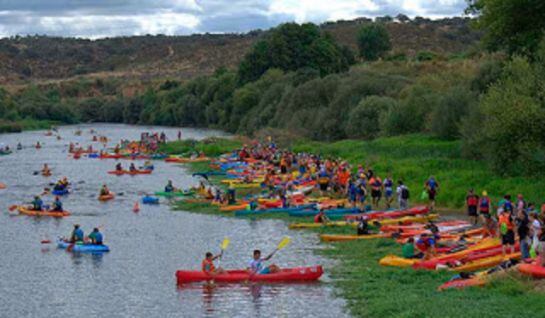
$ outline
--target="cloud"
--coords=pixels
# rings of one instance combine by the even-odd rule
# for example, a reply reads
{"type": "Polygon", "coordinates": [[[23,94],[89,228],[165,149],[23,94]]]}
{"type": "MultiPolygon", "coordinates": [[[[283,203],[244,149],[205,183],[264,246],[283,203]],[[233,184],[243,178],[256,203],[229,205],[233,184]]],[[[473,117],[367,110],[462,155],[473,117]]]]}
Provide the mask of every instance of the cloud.
{"type": "Polygon", "coordinates": [[[403,13],[413,17],[418,15],[433,18],[462,15],[466,0],[230,0],[77,0],[0,0],[0,36],[4,37],[13,35],[44,34],[55,36],[73,36],[94,38],[112,36],[152,34],[165,34],[169,35],[211,32],[244,32],[254,29],[266,29],[283,22],[321,22],[365,16],[371,17],[403,13]]]}

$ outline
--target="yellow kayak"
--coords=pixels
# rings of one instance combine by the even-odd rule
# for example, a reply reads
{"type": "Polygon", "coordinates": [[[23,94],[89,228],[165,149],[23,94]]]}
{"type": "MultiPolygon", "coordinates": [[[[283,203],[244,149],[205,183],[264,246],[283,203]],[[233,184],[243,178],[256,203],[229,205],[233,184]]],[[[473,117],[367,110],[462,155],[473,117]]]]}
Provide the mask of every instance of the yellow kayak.
{"type": "Polygon", "coordinates": [[[382,266],[404,267],[410,267],[416,262],[420,260],[418,259],[408,259],[394,255],[388,255],[379,260],[379,264],[382,266]]]}
{"type": "Polygon", "coordinates": [[[241,189],[248,188],[257,188],[261,187],[261,183],[257,182],[254,182],[250,183],[233,183],[228,186],[230,186],[241,189]]]}
{"type": "MultiPolygon", "coordinates": [[[[244,182],[244,180],[240,179],[225,179],[221,180],[222,185],[223,184],[243,184],[244,182]]],[[[252,183],[262,183],[264,180],[264,178],[260,177],[259,178],[255,178],[251,179],[252,181],[252,183]]]]}
{"type": "Polygon", "coordinates": [[[32,210],[28,208],[23,206],[19,206],[17,209],[20,214],[31,216],[42,216],[61,217],[65,217],[71,215],[71,213],[67,211],[60,212],[56,211],[52,211],[44,210],[40,211],[32,210]]]}
{"type": "Polygon", "coordinates": [[[320,234],[320,239],[325,242],[339,242],[343,241],[364,240],[382,238],[387,238],[391,236],[388,234],[381,234],[359,235],[344,235],[326,234],[322,234],[321,236],[320,234]]]}
{"type": "MultiPolygon", "coordinates": [[[[304,229],[309,228],[332,227],[339,227],[346,226],[357,227],[358,222],[334,221],[335,222],[321,223],[293,223],[289,225],[289,229],[304,229]]],[[[425,216],[410,216],[394,219],[385,219],[378,222],[382,225],[387,225],[409,222],[422,223],[439,218],[437,214],[432,214],[425,216]]]]}
{"type": "Polygon", "coordinates": [[[515,254],[499,255],[490,257],[470,262],[452,269],[455,271],[460,272],[470,272],[482,269],[493,267],[498,265],[507,260],[512,259],[520,259],[521,255],[520,253],[513,253],[515,254]]]}

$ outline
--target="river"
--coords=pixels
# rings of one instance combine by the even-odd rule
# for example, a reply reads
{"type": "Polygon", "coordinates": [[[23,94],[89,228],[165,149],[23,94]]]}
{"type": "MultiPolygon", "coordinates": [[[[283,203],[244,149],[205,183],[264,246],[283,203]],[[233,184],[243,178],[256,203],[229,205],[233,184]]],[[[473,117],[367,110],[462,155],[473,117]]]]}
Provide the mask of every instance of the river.
{"type": "MultiPolygon", "coordinates": [[[[0,277],[0,317],[345,317],[344,300],[335,297],[333,288],[327,274],[317,284],[219,285],[213,288],[201,283],[178,287],[173,273],[178,269],[198,269],[206,251],[218,252],[221,241],[227,236],[232,241],[221,262],[223,268],[245,268],[255,247],[270,252],[284,235],[292,236],[292,243],[274,256],[274,262],[283,267],[323,264],[326,270],[335,264],[312,252],[320,244],[315,234],[288,230],[284,221],[272,220],[252,221],[171,210],[164,200],[157,206],[142,206],[139,214],[132,211],[133,204],[145,193],[161,190],[170,178],[178,188],[196,184],[189,172],[179,166],[155,161],[155,171],[149,176],[114,176],[106,173],[114,169],[115,161],[84,158],[75,161],[67,154],[70,141],[99,148],[100,144],[91,142],[91,127],[116,142],[122,139],[138,139],[142,131],[163,131],[173,140],[179,130],[172,128],[101,124],[59,127],[62,140],[45,136],[44,131],[0,135],[0,141],[14,148],[19,141],[25,149],[0,157],[0,181],[9,187],[0,191],[0,208],[5,212],[0,215],[0,277]],[[73,184],[74,193],[63,199],[64,207],[73,215],[62,219],[27,217],[8,213],[8,206],[29,201],[51,183],[65,175],[73,184]],[[79,255],[57,249],[54,244],[40,244],[43,239],[55,240],[60,235],[67,236],[75,223],[81,224],[86,234],[94,227],[99,225],[112,252],[101,255],[79,255]],[[113,201],[102,203],[97,200],[98,191],[104,182],[118,195],[113,201]],[[50,178],[32,174],[47,162],[54,173],[50,178]],[[39,151],[33,147],[37,140],[44,145],[39,151]],[[73,134],[78,128],[84,131],[80,137],[73,134]]],[[[213,130],[183,129],[183,138],[199,139],[223,134],[213,130]]],[[[45,196],[43,200],[50,204],[53,196],[45,196]]],[[[130,162],[122,159],[125,166],[130,162]]]]}

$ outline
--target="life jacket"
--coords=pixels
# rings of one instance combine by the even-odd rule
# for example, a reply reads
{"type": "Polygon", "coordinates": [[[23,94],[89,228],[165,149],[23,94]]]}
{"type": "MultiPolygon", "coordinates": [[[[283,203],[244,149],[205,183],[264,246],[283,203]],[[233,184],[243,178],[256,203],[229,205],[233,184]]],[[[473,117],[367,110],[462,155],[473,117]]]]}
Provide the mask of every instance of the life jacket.
{"type": "Polygon", "coordinates": [[[478,204],[478,200],[476,195],[469,195],[467,199],[467,205],[470,206],[477,206],[478,204]]]}
{"type": "Polygon", "coordinates": [[[503,213],[499,216],[499,218],[500,230],[501,234],[506,234],[508,230],[513,230],[513,224],[511,220],[510,215],[503,213]]]}
{"type": "Polygon", "coordinates": [[[207,259],[206,259],[202,261],[202,271],[205,272],[211,272],[215,271],[215,267],[213,263],[214,262],[207,259]]]}
{"type": "Polygon", "coordinates": [[[485,212],[489,211],[490,205],[490,199],[488,197],[484,197],[480,199],[480,205],[479,203],[480,209],[480,210],[485,212]]]}

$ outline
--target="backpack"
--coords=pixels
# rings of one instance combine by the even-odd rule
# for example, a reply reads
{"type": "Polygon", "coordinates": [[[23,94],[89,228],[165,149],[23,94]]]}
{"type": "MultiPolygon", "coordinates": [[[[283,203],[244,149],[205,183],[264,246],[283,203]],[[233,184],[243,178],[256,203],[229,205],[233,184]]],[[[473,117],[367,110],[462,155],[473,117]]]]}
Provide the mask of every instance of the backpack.
{"type": "Polygon", "coordinates": [[[408,188],[404,187],[401,190],[401,199],[402,199],[406,200],[410,198],[410,194],[408,188]]]}

